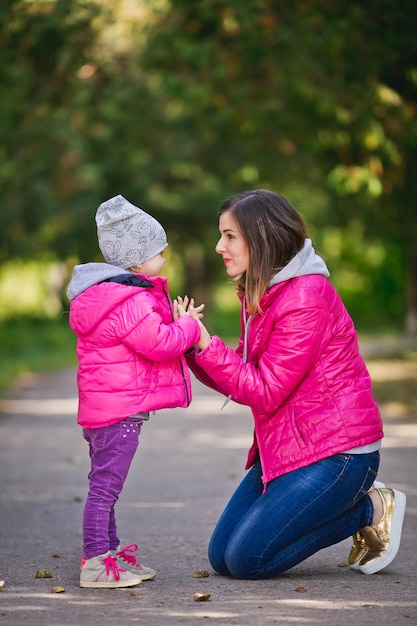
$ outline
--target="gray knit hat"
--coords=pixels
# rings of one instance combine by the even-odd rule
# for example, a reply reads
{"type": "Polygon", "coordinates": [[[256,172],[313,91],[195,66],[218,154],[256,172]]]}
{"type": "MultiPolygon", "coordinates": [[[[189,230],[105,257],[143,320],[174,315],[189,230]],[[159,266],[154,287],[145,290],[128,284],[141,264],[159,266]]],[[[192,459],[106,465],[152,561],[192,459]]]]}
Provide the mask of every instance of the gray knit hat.
{"type": "Polygon", "coordinates": [[[104,258],[107,263],[127,269],[143,263],[164,250],[168,245],[165,231],[159,222],[141,209],[133,205],[120,194],[100,204],[97,210],[96,219],[99,246],[104,258]]]}

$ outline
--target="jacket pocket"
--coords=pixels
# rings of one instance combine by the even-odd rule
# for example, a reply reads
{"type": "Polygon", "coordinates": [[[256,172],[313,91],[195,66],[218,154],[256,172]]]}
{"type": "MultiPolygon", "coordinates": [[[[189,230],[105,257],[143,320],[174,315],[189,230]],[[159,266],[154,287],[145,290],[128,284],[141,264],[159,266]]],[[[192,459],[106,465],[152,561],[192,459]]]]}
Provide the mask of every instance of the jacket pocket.
{"type": "Polygon", "coordinates": [[[307,445],[302,433],[298,426],[298,424],[294,414],[292,411],[287,411],[287,416],[288,422],[291,426],[291,429],[294,436],[294,439],[300,449],[306,449],[307,445]]]}

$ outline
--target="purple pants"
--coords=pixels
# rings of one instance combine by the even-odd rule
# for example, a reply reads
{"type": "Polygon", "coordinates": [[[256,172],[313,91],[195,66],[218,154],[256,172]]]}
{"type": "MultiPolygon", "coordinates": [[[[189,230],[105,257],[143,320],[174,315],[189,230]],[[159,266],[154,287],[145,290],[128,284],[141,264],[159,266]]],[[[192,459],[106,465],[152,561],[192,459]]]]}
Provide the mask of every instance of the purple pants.
{"type": "Polygon", "coordinates": [[[123,488],[132,461],[138,446],[143,417],[136,416],[127,418],[110,426],[94,429],[83,429],[83,437],[88,442],[91,462],[91,469],[88,477],[89,481],[89,490],[83,513],[83,557],[88,559],[105,553],[109,550],[116,550],[119,545],[114,507],[123,488]]]}

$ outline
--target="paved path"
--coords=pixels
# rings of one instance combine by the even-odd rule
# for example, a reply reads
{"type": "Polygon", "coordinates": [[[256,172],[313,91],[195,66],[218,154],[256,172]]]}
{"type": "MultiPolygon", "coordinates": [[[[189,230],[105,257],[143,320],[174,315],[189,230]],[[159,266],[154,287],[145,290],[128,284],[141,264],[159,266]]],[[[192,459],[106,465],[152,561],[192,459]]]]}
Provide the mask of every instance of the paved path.
{"type": "Polygon", "coordinates": [[[0,417],[0,578],[6,582],[0,594],[0,623],[14,626],[138,624],[153,626],[212,624],[228,626],[303,625],[417,625],[417,425],[391,406],[385,419],[386,433],[380,479],[407,492],[408,506],[400,554],[391,566],[377,575],[365,576],[344,566],[351,545],[349,540],[320,552],[278,579],[266,581],[241,581],[219,577],[210,569],[206,554],[208,538],[220,513],[242,476],[247,448],[251,440],[252,421],[248,410],[231,403],[220,413],[222,398],[196,383],[194,404],[186,410],[161,411],[144,426],[140,446],[118,506],[119,529],[124,540],[140,542],[143,562],[157,569],[157,579],[143,583],[135,590],[90,590],[78,588],[81,548],[81,520],[88,470],[88,452],[75,421],[76,403],[75,371],[71,370],[25,378],[3,405],[4,415],[0,417]],[[35,574],[41,567],[52,571],[54,579],[36,579],[35,574]],[[206,603],[194,601],[195,592],[210,592],[212,598],[206,603]],[[193,572],[203,569],[211,572],[208,578],[194,579],[193,572]],[[54,586],[65,587],[65,593],[50,593],[54,586]]]}

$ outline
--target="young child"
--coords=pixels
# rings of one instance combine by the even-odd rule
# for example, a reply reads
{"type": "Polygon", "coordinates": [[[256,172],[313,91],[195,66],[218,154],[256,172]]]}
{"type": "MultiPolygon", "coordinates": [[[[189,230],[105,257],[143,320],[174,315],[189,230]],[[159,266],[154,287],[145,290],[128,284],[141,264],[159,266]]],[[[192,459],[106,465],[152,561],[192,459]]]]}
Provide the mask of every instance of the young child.
{"type": "Polygon", "coordinates": [[[168,244],[163,226],[151,216],[119,195],[99,205],[96,215],[98,243],[106,263],[86,263],[75,267],[67,292],[70,303],[70,326],[77,335],[77,355],[79,364],[77,378],[79,400],[78,422],[89,445],[91,468],[89,475],[89,490],[83,514],[83,557],[81,565],[80,586],[94,588],[130,587],[155,577],[154,570],[139,563],[136,543],[121,548],[116,525],[115,506],[124,484],[137,447],[143,421],[149,419],[149,412],[164,408],[187,407],[191,400],[191,381],[183,354],[200,339],[199,321],[189,316],[180,317],[170,298],[166,278],[159,276],[165,261],[163,252],[168,244]]]}

